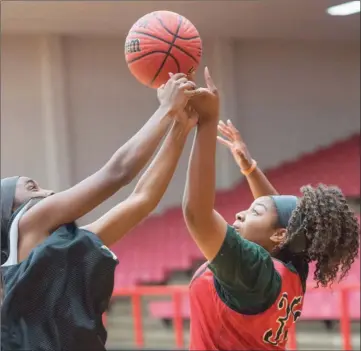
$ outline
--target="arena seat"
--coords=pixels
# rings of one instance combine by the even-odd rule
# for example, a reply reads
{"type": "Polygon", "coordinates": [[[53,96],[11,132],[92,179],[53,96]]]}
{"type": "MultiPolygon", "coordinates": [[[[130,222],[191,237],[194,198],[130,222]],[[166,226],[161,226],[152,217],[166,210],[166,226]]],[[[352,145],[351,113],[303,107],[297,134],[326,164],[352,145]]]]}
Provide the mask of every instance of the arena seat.
{"type": "MultiPolygon", "coordinates": [[[[150,302],[148,306],[148,311],[151,316],[158,319],[172,319],[174,315],[174,306],[172,302],[170,301],[153,301],[155,302],[150,302]]],[[[190,317],[190,310],[189,299],[185,297],[184,297],[182,301],[181,312],[182,317],[185,319],[189,319],[190,317]]]]}
{"type": "MultiPolygon", "coordinates": [[[[120,242],[112,247],[113,251],[118,255],[120,262],[115,274],[115,287],[122,287],[145,283],[163,283],[172,271],[190,269],[193,261],[202,259],[202,255],[188,234],[180,207],[167,210],[164,214],[150,217],[135,229],[120,242]]],[[[301,185],[309,183],[316,183],[320,182],[339,185],[347,196],[360,196],[360,170],[359,163],[360,135],[356,135],[346,140],[338,142],[328,147],[303,156],[298,159],[266,172],[270,180],[281,193],[290,193],[297,194],[301,185]]],[[[252,197],[245,180],[230,190],[218,192],[216,198],[216,209],[224,216],[226,220],[232,223],[236,212],[242,208],[246,208],[252,201],[252,197]]]]}
{"type": "MultiPolygon", "coordinates": [[[[309,288],[307,294],[306,294],[301,318],[305,320],[335,320],[339,319],[341,315],[340,302],[340,295],[336,289],[326,290],[321,288],[319,289],[312,289],[315,284],[313,280],[313,269],[311,268],[308,283],[309,288]]],[[[163,319],[169,319],[173,318],[174,312],[174,304],[170,301],[156,301],[149,303],[149,312],[154,318],[163,319]]],[[[360,320],[360,291],[349,292],[349,308],[350,318],[354,320],[360,320]]],[[[359,284],[360,280],[359,276],[360,270],[360,260],[357,260],[353,265],[349,274],[341,284],[359,284]]],[[[190,308],[188,299],[185,295],[182,300],[182,305],[181,312],[183,318],[188,319],[190,316],[190,308]]]]}
{"type": "MultiPolygon", "coordinates": [[[[321,290],[317,292],[308,293],[306,296],[301,318],[305,320],[336,320],[340,318],[340,307],[339,295],[334,292],[326,292],[321,290]]],[[[149,314],[155,318],[162,319],[171,319],[174,315],[174,307],[172,302],[168,301],[157,301],[149,303],[149,314]]],[[[350,294],[349,304],[350,308],[349,310],[351,319],[356,320],[360,320],[360,292],[354,292],[350,294]]],[[[185,298],[182,304],[181,314],[184,319],[190,319],[190,311],[189,300],[185,298]]]]}
{"type": "Polygon", "coordinates": [[[321,148],[313,153],[307,154],[291,162],[288,162],[267,172],[267,176],[275,187],[284,193],[297,194],[301,185],[310,184],[314,185],[320,183],[336,185],[341,188],[345,195],[351,197],[358,197],[360,194],[360,161],[359,157],[360,151],[360,136],[359,134],[335,143],[329,147],[321,148]]]}
{"type": "MultiPolygon", "coordinates": [[[[127,287],[145,283],[164,284],[172,272],[189,270],[195,260],[202,260],[203,257],[188,233],[183,218],[181,208],[173,208],[160,215],[150,217],[137,227],[120,242],[112,247],[120,262],[115,275],[115,288],[127,287]]],[[[310,183],[315,184],[319,183],[334,184],[340,187],[347,196],[360,196],[360,170],[359,163],[360,135],[352,137],[345,141],[338,142],[331,146],[303,156],[298,159],[266,172],[270,180],[281,193],[297,194],[301,185],[310,183]]],[[[232,224],[234,215],[239,209],[247,207],[252,201],[252,197],[245,180],[230,190],[218,192],[216,198],[216,209],[232,224]]],[[[335,295],[325,291],[318,293],[309,293],[306,298],[304,306],[303,318],[312,319],[335,319],[339,312],[337,308],[329,309],[331,302],[334,307],[339,298],[335,295]]],[[[151,314],[159,318],[169,318],[173,314],[172,305],[166,302],[160,301],[149,306],[151,314]]],[[[350,311],[353,318],[359,318],[360,293],[351,293],[350,297],[353,307],[350,311]]],[[[353,265],[352,270],[345,281],[360,283],[360,267],[359,262],[353,265]]],[[[182,308],[185,317],[189,316],[189,303],[185,301],[182,308]]]]}

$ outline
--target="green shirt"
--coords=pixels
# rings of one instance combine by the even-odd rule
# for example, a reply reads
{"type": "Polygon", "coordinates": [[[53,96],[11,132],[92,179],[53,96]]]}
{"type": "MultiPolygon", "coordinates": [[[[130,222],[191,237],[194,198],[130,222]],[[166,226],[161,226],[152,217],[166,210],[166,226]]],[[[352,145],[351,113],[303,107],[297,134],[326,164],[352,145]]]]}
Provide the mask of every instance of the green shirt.
{"type": "Polygon", "coordinates": [[[270,253],[260,246],[241,237],[232,226],[228,226],[225,239],[220,250],[209,266],[215,277],[215,285],[219,296],[226,305],[237,312],[244,314],[255,314],[260,313],[268,309],[276,300],[280,292],[281,286],[281,278],[274,266],[270,253]]]}

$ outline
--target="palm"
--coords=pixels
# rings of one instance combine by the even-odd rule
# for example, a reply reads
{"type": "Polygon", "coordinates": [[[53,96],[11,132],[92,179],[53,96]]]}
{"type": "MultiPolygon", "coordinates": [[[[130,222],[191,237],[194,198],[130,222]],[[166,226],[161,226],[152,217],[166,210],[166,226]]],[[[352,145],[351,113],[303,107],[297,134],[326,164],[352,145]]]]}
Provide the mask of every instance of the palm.
{"type": "Polygon", "coordinates": [[[252,163],[252,159],[246,145],[243,140],[238,130],[235,128],[229,119],[226,124],[220,121],[218,126],[218,130],[223,137],[218,136],[217,138],[219,142],[226,146],[231,152],[236,162],[240,168],[244,170],[249,168],[252,163]]]}
{"type": "Polygon", "coordinates": [[[176,116],[176,120],[180,123],[183,124],[186,129],[190,130],[194,127],[195,127],[198,121],[198,113],[188,104],[184,110],[179,112],[177,118],[176,116]]]}
{"type": "Polygon", "coordinates": [[[219,95],[216,87],[210,75],[208,68],[206,67],[204,72],[204,76],[207,88],[202,87],[195,90],[186,92],[186,93],[190,98],[189,102],[193,109],[197,112],[201,119],[208,118],[218,117],[219,111],[219,95]]]}

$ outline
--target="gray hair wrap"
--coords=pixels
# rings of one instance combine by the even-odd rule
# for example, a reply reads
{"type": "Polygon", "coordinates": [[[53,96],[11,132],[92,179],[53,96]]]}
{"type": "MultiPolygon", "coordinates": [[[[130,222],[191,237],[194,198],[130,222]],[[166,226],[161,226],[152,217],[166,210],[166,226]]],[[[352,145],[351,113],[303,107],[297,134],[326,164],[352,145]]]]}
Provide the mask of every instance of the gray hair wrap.
{"type": "Polygon", "coordinates": [[[16,176],[14,177],[10,177],[1,179],[1,263],[3,263],[3,255],[7,253],[8,247],[8,236],[9,226],[12,215],[12,211],[14,202],[16,186],[20,177],[16,176]]]}

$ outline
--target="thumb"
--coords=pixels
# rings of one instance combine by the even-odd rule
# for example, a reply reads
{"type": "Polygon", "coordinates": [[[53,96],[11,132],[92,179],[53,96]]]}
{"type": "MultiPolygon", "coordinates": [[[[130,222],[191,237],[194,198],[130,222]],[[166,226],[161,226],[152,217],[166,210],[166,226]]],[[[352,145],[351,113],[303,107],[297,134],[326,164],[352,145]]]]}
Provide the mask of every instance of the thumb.
{"type": "Polygon", "coordinates": [[[217,89],[210,74],[208,67],[205,67],[204,76],[206,84],[209,90],[216,94],[217,90],[217,89]]]}
{"type": "Polygon", "coordinates": [[[206,94],[208,93],[207,89],[203,88],[197,88],[199,89],[192,90],[188,90],[184,91],[184,94],[189,97],[192,97],[201,95],[206,94]]]}
{"type": "Polygon", "coordinates": [[[191,82],[195,82],[195,71],[192,71],[188,76],[188,80],[193,81],[191,82]]]}

